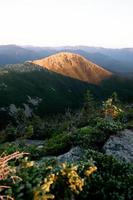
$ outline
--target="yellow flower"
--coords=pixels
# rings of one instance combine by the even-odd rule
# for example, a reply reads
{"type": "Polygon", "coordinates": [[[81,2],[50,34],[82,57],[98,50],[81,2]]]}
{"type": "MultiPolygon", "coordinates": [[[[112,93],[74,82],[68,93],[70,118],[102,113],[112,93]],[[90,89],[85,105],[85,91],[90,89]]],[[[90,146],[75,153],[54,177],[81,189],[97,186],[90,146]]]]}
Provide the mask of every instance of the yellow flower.
{"type": "Polygon", "coordinates": [[[45,194],[44,196],[43,194],[42,200],[54,199],[56,197],[54,195],[50,194],[45,194]]]}
{"type": "Polygon", "coordinates": [[[45,177],[44,182],[42,186],[41,187],[42,190],[46,192],[50,192],[50,186],[56,181],[57,177],[55,174],[50,174],[46,179],[45,177]]]}
{"type": "Polygon", "coordinates": [[[77,165],[73,166],[71,168],[72,172],[73,170],[77,171],[78,167],[77,165]]]}
{"type": "Polygon", "coordinates": [[[63,176],[67,175],[66,174],[66,172],[63,168],[61,171],[60,169],[60,172],[62,175],[63,176]]]}
{"type": "Polygon", "coordinates": [[[82,178],[78,175],[77,170],[77,166],[72,166],[69,170],[67,174],[69,186],[71,190],[75,193],[79,194],[80,191],[82,191],[84,184],[84,179],[80,179],[82,178]]]}
{"type": "Polygon", "coordinates": [[[30,162],[26,162],[25,165],[26,168],[30,168],[30,167],[34,166],[34,161],[28,161],[30,162]]]}
{"type": "Polygon", "coordinates": [[[54,168],[52,166],[48,166],[48,167],[46,168],[50,170],[54,168]]]}
{"type": "Polygon", "coordinates": [[[85,171],[85,175],[88,176],[89,176],[98,169],[97,168],[96,166],[91,166],[93,167],[89,167],[89,169],[85,171]]]}
{"type": "Polygon", "coordinates": [[[34,200],[43,200],[54,199],[56,197],[54,195],[50,194],[43,194],[41,197],[40,192],[41,191],[35,191],[34,194],[34,200]]]}
{"type": "Polygon", "coordinates": [[[41,187],[41,189],[45,191],[46,192],[50,192],[50,188],[51,184],[47,183],[49,184],[43,184],[41,187]]]}

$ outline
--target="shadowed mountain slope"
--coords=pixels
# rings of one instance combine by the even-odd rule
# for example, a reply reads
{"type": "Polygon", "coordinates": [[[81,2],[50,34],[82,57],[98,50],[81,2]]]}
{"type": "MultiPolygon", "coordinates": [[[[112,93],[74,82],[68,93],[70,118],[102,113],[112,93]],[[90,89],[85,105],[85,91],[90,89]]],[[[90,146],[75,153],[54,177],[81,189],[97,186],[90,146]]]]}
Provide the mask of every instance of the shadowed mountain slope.
{"type": "Polygon", "coordinates": [[[22,106],[25,104],[29,104],[29,96],[33,100],[40,99],[40,103],[36,106],[31,106],[34,107],[36,112],[43,115],[47,113],[51,113],[62,112],[67,108],[71,108],[75,109],[83,105],[84,100],[84,96],[87,90],[91,90],[96,97],[100,98],[100,91],[98,86],[90,84],[63,75],[50,71],[45,68],[40,67],[27,62],[23,64],[7,65],[4,68],[0,69],[0,104],[2,109],[9,106],[14,103],[17,106],[22,106]]]}

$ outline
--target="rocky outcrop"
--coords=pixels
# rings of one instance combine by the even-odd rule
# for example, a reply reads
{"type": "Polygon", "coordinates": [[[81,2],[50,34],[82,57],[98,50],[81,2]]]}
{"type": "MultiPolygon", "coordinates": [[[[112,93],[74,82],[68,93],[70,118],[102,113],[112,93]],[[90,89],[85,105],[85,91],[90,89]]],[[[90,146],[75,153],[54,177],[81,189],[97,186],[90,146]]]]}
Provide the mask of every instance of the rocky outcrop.
{"type": "Polygon", "coordinates": [[[75,163],[82,160],[86,152],[87,151],[83,149],[77,146],[78,147],[73,147],[71,150],[64,154],[57,156],[46,156],[42,158],[41,159],[38,163],[41,164],[43,164],[45,161],[53,159],[54,160],[55,160],[60,163],[65,163],[63,162],[71,163],[75,163]]]}
{"type": "Polygon", "coordinates": [[[127,130],[122,131],[117,135],[111,136],[104,146],[103,148],[105,152],[107,155],[111,155],[115,157],[120,160],[128,162],[133,162],[133,131],[129,130],[125,129],[127,130]]]}
{"type": "Polygon", "coordinates": [[[57,157],[58,161],[61,162],[71,162],[69,163],[74,162],[80,161],[84,156],[85,152],[85,150],[79,147],[73,147],[70,151],[64,154],[57,157]]]}

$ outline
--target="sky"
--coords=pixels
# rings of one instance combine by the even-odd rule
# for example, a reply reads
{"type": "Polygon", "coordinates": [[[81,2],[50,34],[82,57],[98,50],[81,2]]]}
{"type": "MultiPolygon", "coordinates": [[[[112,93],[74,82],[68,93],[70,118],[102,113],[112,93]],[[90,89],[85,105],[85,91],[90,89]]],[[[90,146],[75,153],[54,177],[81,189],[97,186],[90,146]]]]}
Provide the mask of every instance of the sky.
{"type": "Polygon", "coordinates": [[[49,46],[80,45],[95,46],[115,48],[133,47],[133,0],[0,0],[0,44],[34,45],[35,46],[49,46]]]}

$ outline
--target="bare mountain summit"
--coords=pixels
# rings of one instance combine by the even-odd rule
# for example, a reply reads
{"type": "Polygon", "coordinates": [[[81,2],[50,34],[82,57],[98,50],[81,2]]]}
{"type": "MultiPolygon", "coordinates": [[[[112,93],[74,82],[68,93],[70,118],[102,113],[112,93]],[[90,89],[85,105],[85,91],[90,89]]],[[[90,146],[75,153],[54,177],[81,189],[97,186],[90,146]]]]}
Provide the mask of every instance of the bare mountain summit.
{"type": "Polygon", "coordinates": [[[43,59],[32,61],[33,64],[37,64],[38,65],[48,69],[49,70],[66,76],[90,83],[97,84],[101,82],[102,80],[107,78],[111,76],[112,74],[112,73],[95,64],[81,56],[77,54],[62,52],[63,53],[58,53],[54,55],[47,57],[43,59]]]}

